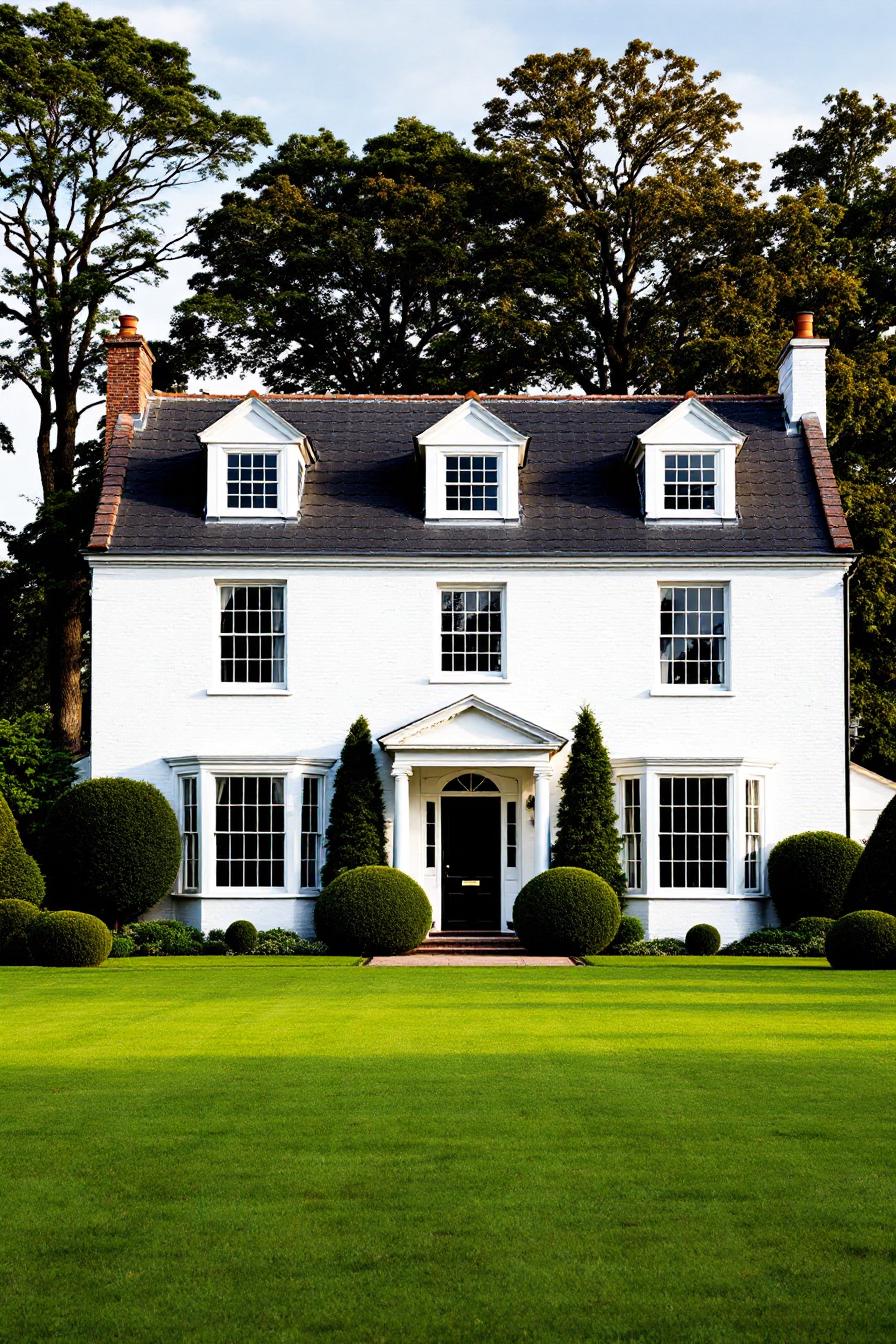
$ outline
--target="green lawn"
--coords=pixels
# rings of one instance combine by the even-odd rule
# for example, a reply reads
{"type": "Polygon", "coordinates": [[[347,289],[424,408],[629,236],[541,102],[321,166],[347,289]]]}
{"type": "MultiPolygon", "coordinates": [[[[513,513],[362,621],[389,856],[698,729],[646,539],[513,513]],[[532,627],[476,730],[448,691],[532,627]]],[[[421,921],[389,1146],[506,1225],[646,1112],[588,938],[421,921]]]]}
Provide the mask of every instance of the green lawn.
{"type": "Polygon", "coordinates": [[[823,963],[631,958],[566,969],[371,969],[284,958],[115,961],[95,971],[0,970],[0,1340],[73,1344],[252,1344],[256,1341],[810,1341],[892,1341],[896,1327],[894,974],[832,973],[823,963]]]}

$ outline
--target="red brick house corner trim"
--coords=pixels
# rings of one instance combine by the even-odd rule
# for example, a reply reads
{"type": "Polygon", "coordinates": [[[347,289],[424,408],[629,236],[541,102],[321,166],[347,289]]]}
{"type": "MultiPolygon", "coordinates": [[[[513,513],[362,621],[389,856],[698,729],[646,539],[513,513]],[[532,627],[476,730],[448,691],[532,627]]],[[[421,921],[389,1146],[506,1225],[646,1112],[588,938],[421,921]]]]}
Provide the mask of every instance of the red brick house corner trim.
{"type": "Polygon", "coordinates": [[[105,458],[100,496],[92,531],[87,550],[107,550],[111,542],[122,496],[130,450],[134,432],[134,415],[123,411],[118,414],[105,458]]]}
{"type": "Polygon", "coordinates": [[[834,550],[853,550],[854,546],[845,515],[825,435],[817,416],[812,414],[802,416],[801,423],[803,437],[808,450],[828,530],[834,550]]]}

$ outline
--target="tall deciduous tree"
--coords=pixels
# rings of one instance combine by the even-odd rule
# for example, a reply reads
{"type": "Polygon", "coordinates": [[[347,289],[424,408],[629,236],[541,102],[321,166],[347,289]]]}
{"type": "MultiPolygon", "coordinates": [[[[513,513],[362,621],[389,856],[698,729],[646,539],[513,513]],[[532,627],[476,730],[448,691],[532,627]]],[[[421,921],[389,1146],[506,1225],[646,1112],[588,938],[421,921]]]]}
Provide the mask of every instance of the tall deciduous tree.
{"type": "Polygon", "coordinates": [[[374,754],[369,725],[362,715],[351,726],[343,746],[333,788],[326,839],[326,858],[322,871],[322,881],[325,886],[342,871],[360,866],[385,864],[385,812],[383,792],[374,754]]]}
{"type": "Polygon", "coordinates": [[[504,94],[489,102],[475,132],[479,148],[497,150],[505,161],[526,164],[545,185],[564,217],[567,246],[575,258],[555,335],[554,372],[557,381],[578,383],[585,391],[622,393],[674,386],[685,376],[711,383],[713,373],[729,384],[755,379],[756,350],[769,340],[769,305],[762,302],[769,283],[760,247],[764,213],[757,205],[756,166],[736,162],[726,155],[731,134],[738,128],[738,105],[717,87],[718,71],[699,75],[694,60],[635,39],[613,63],[581,47],[565,53],[531,55],[498,84],[504,94]]]}
{"type": "Polygon", "coordinates": [[[581,709],[575,728],[568,761],[561,780],[562,796],[558,807],[556,836],[552,853],[552,867],[583,867],[602,877],[622,899],[626,896],[627,886],[620,858],[620,838],[617,830],[612,769],[599,724],[588,705],[581,709]]]}
{"type": "MultiPolygon", "coordinates": [[[[162,226],[170,194],[177,186],[223,176],[228,166],[247,162],[254,145],[268,141],[259,119],[214,110],[215,92],[195,80],[186,49],[174,43],[143,38],[125,18],[95,19],[65,3],[26,13],[9,4],[0,5],[0,231],[7,263],[0,274],[0,315],[9,334],[0,345],[0,380],[27,386],[38,411],[37,454],[45,506],[58,518],[75,485],[77,422],[101,376],[102,349],[97,337],[111,301],[126,301],[134,282],[162,279],[167,263],[182,253],[186,235],[167,236],[162,226]]],[[[81,740],[81,624],[84,596],[84,575],[74,565],[47,593],[50,698],[57,738],[74,751],[81,740]]]]}
{"type": "Polygon", "coordinates": [[[196,294],[182,306],[174,329],[193,371],[225,373],[238,369],[260,373],[272,391],[338,391],[354,393],[518,389],[537,376],[553,315],[545,294],[562,286],[562,242],[546,191],[520,163],[475,153],[452,136],[412,118],[404,118],[388,133],[369,139],[359,155],[325,129],[316,135],[293,135],[201,224],[193,251],[204,267],[191,281],[196,294]]]}

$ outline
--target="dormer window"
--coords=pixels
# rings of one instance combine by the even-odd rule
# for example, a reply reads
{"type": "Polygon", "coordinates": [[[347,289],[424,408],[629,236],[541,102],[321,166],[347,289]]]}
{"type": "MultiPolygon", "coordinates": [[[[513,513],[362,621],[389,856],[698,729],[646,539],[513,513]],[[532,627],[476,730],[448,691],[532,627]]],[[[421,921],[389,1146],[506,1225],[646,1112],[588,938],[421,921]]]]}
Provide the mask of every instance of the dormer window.
{"type": "Polygon", "coordinates": [[[519,469],[524,462],[529,440],[489,411],[475,397],[470,397],[434,425],[416,437],[417,448],[425,463],[425,514],[427,522],[446,524],[468,524],[483,525],[519,522],[519,469]]]}
{"type": "Polygon", "coordinates": [[[629,450],[628,459],[636,469],[646,522],[691,523],[737,521],[735,462],[746,438],[692,395],[681,402],[637,437],[629,450]]]}
{"type": "Polygon", "coordinates": [[[207,449],[207,478],[206,521],[230,521],[298,519],[306,470],[318,459],[309,438],[253,394],[197,435],[207,449]]]}

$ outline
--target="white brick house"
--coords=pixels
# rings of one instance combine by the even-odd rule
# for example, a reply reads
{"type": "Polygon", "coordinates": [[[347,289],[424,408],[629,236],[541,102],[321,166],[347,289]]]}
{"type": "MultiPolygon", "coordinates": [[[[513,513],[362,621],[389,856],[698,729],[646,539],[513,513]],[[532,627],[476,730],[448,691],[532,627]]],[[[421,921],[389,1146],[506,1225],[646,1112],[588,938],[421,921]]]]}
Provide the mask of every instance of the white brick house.
{"type": "Polygon", "coordinates": [[[378,741],[393,860],[428,890],[438,927],[506,928],[519,887],[547,865],[566,745],[582,702],[594,707],[614,763],[630,911],[644,918],[650,936],[681,935],[698,919],[717,924],[725,941],[768,921],[764,859],[775,840],[800,829],[848,827],[844,578],[854,557],[823,438],[825,343],[804,326],[782,355],[779,397],[416,397],[147,395],[152,355],[130,319],[108,343],[114,376],[105,485],[89,553],[92,572],[92,772],[146,778],[162,789],[182,819],[186,855],[171,911],[208,931],[237,917],[311,932],[333,768],[349,723],[364,712],[378,741]]]}

